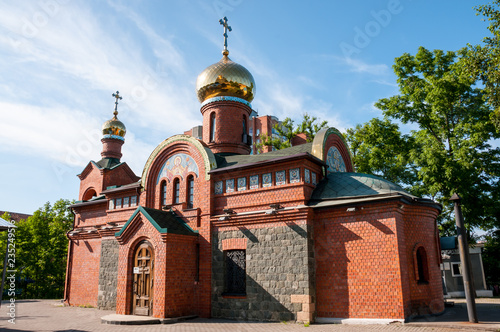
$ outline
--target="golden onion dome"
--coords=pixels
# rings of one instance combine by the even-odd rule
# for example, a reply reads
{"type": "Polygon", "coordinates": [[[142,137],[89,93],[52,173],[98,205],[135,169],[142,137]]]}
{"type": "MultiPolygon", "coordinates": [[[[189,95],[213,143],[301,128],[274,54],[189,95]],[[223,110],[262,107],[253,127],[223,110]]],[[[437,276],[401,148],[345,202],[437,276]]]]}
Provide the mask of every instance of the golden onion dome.
{"type": "Polygon", "coordinates": [[[220,61],[208,67],[198,76],[196,86],[197,95],[200,102],[202,103],[207,99],[219,96],[229,96],[241,98],[249,102],[253,100],[255,92],[255,82],[251,73],[243,66],[234,62],[228,57],[226,52],[220,61]]]}
{"type": "Polygon", "coordinates": [[[104,137],[113,137],[113,136],[117,138],[119,137],[123,138],[125,136],[126,132],[126,128],[124,124],[119,120],[117,119],[116,114],[113,118],[107,121],[103,124],[102,131],[104,137]]]}

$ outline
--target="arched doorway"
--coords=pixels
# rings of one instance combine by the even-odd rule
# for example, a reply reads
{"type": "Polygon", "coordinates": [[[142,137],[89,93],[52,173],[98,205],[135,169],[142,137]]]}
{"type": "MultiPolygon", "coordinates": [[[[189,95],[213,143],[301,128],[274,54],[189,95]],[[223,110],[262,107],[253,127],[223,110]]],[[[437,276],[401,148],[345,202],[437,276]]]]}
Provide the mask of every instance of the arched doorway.
{"type": "Polygon", "coordinates": [[[150,243],[146,241],[142,241],[138,246],[135,252],[134,258],[133,275],[133,314],[138,315],[144,315],[148,316],[152,314],[153,286],[154,264],[154,254],[153,249],[150,243]]]}

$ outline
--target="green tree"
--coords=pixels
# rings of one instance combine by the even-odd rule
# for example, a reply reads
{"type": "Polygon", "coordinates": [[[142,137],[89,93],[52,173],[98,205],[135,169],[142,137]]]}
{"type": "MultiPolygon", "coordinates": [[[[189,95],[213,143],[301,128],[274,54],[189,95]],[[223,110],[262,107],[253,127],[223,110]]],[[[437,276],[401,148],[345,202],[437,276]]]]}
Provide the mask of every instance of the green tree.
{"type": "MultiPolygon", "coordinates": [[[[34,212],[33,216],[15,223],[17,227],[15,236],[16,256],[15,266],[18,271],[20,283],[19,287],[23,289],[22,298],[58,298],[63,297],[65,277],[68,240],[65,234],[72,228],[73,216],[68,207],[72,202],[61,199],[52,205],[48,202],[41,208],[34,212]]],[[[5,248],[5,238],[2,234],[2,247],[5,248]]]]}
{"type": "Polygon", "coordinates": [[[398,184],[405,189],[416,195],[423,195],[421,182],[418,179],[417,169],[410,159],[410,154],[412,150],[416,148],[417,143],[413,137],[409,135],[402,135],[397,124],[392,123],[387,119],[382,120],[375,118],[362,125],[358,124],[355,128],[348,128],[345,136],[352,153],[354,166],[357,172],[376,175],[398,184]]]}
{"type": "Polygon", "coordinates": [[[307,140],[308,142],[312,142],[317,132],[324,128],[327,128],[328,123],[325,119],[319,123],[315,122],[318,120],[317,117],[311,117],[308,113],[304,113],[302,121],[297,127],[295,131],[297,133],[295,134],[304,133],[307,135],[307,140]]]}
{"type": "MultiPolygon", "coordinates": [[[[484,103],[482,90],[476,86],[476,80],[464,70],[463,56],[454,52],[432,51],[420,47],[416,55],[405,54],[397,58],[393,67],[398,79],[400,94],[392,97],[379,100],[375,106],[382,110],[387,118],[398,120],[405,124],[412,124],[418,126],[417,130],[412,131],[413,146],[409,152],[408,161],[412,164],[410,168],[417,171],[418,177],[427,193],[442,204],[444,208],[442,223],[443,227],[453,227],[453,208],[448,199],[456,192],[462,196],[462,204],[465,221],[471,226],[478,226],[485,229],[500,225],[499,199],[500,149],[491,147],[490,141],[499,137],[490,118],[490,108],[484,103]]],[[[400,156],[404,159],[406,154],[396,151],[396,155],[400,156]]]]}
{"type": "Polygon", "coordinates": [[[486,280],[488,285],[500,285],[500,259],[499,261],[500,253],[500,230],[496,230],[488,233],[485,237],[486,243],[482,255],[484,265],[484,269],[486,280]]]}
{"type": "Polygon", "coordinates": [[[500,132],[500,8],[500,0],[495,0],[488,4],[476,7],[477,14],[482,15],[490,22],[488,29],[491,35],[483,39],[484,45],[469,45],[464,53],[464,69],[473,77],[480,80],[484,87],[484,97],[486,102],[491,106],[490,117],[496,128],[500,132]]]}
{"type": "Polygon", "coordinates": [[[294,122],[291,118],[287,117],[280,123],[275,124],[273,128],[277,134],[268,135],[263,133],[260,138],[260,142],[256,144],[257,150],[261,152],[264,146],[270,146],[276,150],[287,148],[292,146],[291,143],[295,136],[300,133],[305,133],[307,136],[307,141],[312,142],[317,132],[327,127],[327,122],[326,120],[319,123],[317,117],[312,117],[305,112],[301,123],[294,128],[294,122]]]}

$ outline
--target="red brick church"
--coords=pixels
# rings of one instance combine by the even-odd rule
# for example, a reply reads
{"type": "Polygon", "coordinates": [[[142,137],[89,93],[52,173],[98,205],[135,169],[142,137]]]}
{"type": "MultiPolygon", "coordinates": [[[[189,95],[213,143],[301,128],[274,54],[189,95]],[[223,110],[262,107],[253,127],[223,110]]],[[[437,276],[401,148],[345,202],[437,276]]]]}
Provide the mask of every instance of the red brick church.
{"type": "Polygon", "coordinates": [[[403,321],[416,314],[438,313],[444,310],[440,264],[439,241],[436,220],[441,207],[431,200],[415,197],[389,181],[373,176],[354,172],[349,150],[342,135],[334,127],[320,131],[311,142],[297,140],[295,145],[286,149],[255,154],[253,147],[264,117],[257,119],[251,105],[255,92],[255,83],[250,71],[229,59],[226,42],[222,59],[204,70],[198,77],[197,90],[203,122],[202,128],[167,138],[153,150],[139,177],[121,159],[126,127],[117,117],[116,104],[114,117],[103,125],[101,161],[91,161],[78,176],[81,181],[78,201],[70,207],[75,213],[74,229],[68,233],[69,241],[65,302],[70,305],[89,305],[127,315],[146,315],[162,318],[192,315],[247,320],[340,322],[347,320],[403,321]]]}

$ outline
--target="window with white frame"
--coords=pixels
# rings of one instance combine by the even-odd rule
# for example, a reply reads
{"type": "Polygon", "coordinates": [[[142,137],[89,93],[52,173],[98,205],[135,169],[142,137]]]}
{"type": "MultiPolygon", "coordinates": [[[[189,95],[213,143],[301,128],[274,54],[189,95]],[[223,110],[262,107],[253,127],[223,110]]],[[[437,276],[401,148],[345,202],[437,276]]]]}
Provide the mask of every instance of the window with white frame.
{"type": "Polygon", "coordinates": [[[454,277],[458,277],[462,276],[462,272],[461,263],[459,262],[452,262],[451,264],[451,268],[452,276],[454,277]]]}

